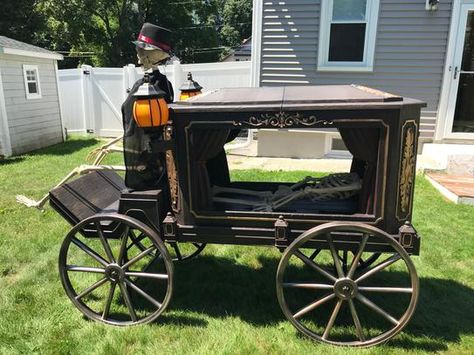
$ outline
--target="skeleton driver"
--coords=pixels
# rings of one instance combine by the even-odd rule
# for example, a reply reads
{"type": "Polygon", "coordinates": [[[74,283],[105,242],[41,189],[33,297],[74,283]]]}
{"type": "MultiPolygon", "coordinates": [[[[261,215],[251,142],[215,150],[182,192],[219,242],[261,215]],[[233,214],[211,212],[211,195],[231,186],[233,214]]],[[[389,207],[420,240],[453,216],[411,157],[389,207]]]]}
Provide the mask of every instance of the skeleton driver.
{"type": "MultiPolygon", "coordinates": [[[[140,86],[144,83],[144,79],[139,79],[131,89],[128,97],[122,106],[124,133],[124,158],[127,169],[125,180],[126,185],[131,189],[140,190],[160,189],[166,192],[167,188],[165,153],[155,149],[158,143],[163,140],[163,132],[159,131],[151,133],[146,132],[138,126],[133,118],[133,106],[136,99],[133,95],[137,92],[140,86]]],[[[140,32],[137,40],[133,42],[136,47],[138,62],[143,68],[144,72],[148,74],[150,84],[154,86],[156,90],[165,92],[165,100],[169,103],[173,102],[174,94],[172,86],[164,74],[160,73],[158,65],[163,64],[170,58],[171,47],[170,40],[171,32],[167,29],[145,22],[140,32]]]]}

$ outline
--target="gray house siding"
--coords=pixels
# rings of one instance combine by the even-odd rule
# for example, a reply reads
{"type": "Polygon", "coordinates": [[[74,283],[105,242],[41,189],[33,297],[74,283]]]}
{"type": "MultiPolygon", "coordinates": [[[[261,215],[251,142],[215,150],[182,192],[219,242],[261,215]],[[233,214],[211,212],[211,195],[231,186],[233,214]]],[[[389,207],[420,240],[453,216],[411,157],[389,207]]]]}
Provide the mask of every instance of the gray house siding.
{"type": "Polygon", "coordinates": [[[63,141],[58,93],[55,68],[56,62],[50,59],[44,59],[2,54],[0,58],[0,69],[2,78],[6,109],[11,140],[12,154],[19,154],[63,141]],[[23,64],[38,65],[40,85],[42,97],[38,99],[26,99],[26,93],[23,72],[23,64]]]}
{"type": "Polygon", "coordinates": [[[369,73],[343,72],[317,72],[321,0],[307,0],[281,1],[264,1],[263,10],[260,78],[261,86],[279,85],[332,84],[346,84],[355,83],[377,88],[386,91],[427,101],[428,105],[422,114],[421,138],[431,139],[435,130],[436,118],[441,89],[451,15],[452,0],[442,0],[437,11],[426,11],[424,1],[416,0],[381,0],[376,39],[374,71],[369,73]]]}

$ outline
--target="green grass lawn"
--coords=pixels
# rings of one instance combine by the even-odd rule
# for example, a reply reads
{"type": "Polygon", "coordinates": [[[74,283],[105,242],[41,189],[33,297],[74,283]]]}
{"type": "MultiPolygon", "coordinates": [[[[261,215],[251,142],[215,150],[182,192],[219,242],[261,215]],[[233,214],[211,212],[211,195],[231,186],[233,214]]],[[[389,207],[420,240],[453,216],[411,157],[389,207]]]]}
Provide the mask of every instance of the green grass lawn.
{"type": "MultiPolygon", "coordinates": [[[[22,194],[38,199],[75,166],[84,162],[88,152],[101,144],[97,140],[75,138],[66,143],[31,154],[0,161],[0,353],[44,354],[73,353],[123,354],[127,353],[202,354],[291,354],[326,353],[336,354],[357,353],[418,353],[431,352],[474,353],[474,207],[458,206],[444,200],[422,176],[417,177],[414,224],[422,237],[421,255],[414,258],[421,284],[421,293],[417,310],[408,327],[388,344],[366,350],[342,349],[315,343],[301,336],[284,317],[276,300],[274,279],[280,253],[270,248],[227,246],[208,246],[200,257],[185,263],[175,264],[175,287],[172,302],[162,317],[155,324],[126,328],[107,326],[86,320],[67,298],[59,281],[57,262],[60,245],[69,228],[68,224],[49,207],[42,213],[15,203],[15,195],[22,194]]],[[[234,172],[233,177],[240,179],[276,179],[295,180],[311,172],[264,172],[252,170],[234,172]]],[[[107,163],[121,163],[120,154],[107,159],[107,163]]]]}

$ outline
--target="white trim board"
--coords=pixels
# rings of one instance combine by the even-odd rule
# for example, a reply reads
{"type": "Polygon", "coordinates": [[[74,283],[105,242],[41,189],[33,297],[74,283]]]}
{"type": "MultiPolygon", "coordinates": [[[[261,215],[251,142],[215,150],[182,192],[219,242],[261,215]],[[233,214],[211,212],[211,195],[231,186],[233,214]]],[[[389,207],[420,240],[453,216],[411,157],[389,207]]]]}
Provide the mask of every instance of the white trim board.
{"type": "Polygon", "coordinates": [[[48,53],[40,52],[36,52],[24,50],[9,48],[0,46],[0,53],[8,54],[13,55],[24,56],[36,58],[51,59],[58,60],[62,60],[64,59],[63,55],[56,53],[52,52],[48,53]]]}
{"type": "Polygon", "coordinates": [[[452,77],[456,63],[454,63],[457,46],[458,36],[460,23],[459,23],[462,5],[474,5],[474,0],[457,0],[453,1],[451,18],[451,22],[445,61],[444,72],[440,96],[434,139],[438,141],[453,139],[461,139],[470,140],[474,139],[474,134],[454,133],[451,131],[452,125],[452,120],[448,119],[451,87],[453,83],[452,77]]]}
{"type": "Polygon", "coordinates": [[[66,141],[66,133],[64,121],[62,104],[60,87],[58,66],[57,61],[54,64],[55,70],[56,84],[58,97],[58,101],[60,117],[60,121],[63,139],[63,141],[66,141]]]}
{"type": "Polygon", "coordinates": [[[12,156],[12,151],[10,135],[9,127],[4,94],[2,78],[2,74],[0,70],[0,126],[1,130],[0,132],[0,136],[2,140],[2,151],[5,156],[12,156]]]}
{"type": "Polygon", "coordinates": [[[251,66],[251,70],[250,87],[260,87],[261,58],[262,33],[263,19],[263,0],[254,0],[253,3],[252,33],[251,66]]]}

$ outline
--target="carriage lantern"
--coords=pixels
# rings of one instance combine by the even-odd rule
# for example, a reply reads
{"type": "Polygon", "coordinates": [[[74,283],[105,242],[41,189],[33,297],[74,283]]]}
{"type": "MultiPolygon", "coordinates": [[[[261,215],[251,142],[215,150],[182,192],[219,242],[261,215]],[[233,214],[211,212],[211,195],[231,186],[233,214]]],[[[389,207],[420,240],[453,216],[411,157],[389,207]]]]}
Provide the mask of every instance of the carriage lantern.
{"type": "Polygon", "coordinates": [[[163,126],[167,124],[169,117],[169,111],[168,106],[165,100],[166,93],[160,89],[157,90],[150,82],[150,78],[148,74],[145,74],[143,83],[134,95],[137,100],[135,102],[133,108],[133,117],[139,127],[146,128],[151,128],[163,126]]]}
{"type": "Polygon", "coordinates": [[[201,94],[202,86],[200,86],[197,82],[193,80],[192,73],[188,71],[187,80],[180,88],[181,93],[180,98],[181,101],[187,100],[191,97],[201,94]]]}

